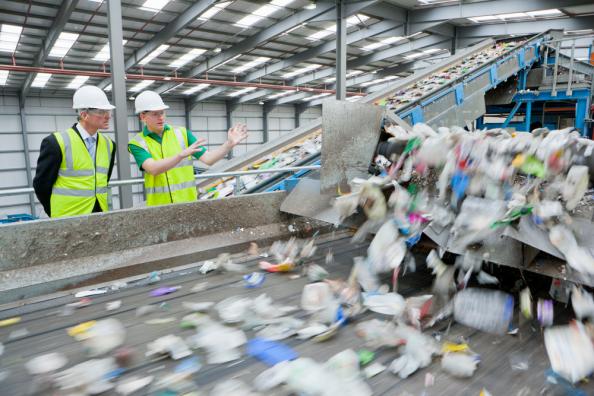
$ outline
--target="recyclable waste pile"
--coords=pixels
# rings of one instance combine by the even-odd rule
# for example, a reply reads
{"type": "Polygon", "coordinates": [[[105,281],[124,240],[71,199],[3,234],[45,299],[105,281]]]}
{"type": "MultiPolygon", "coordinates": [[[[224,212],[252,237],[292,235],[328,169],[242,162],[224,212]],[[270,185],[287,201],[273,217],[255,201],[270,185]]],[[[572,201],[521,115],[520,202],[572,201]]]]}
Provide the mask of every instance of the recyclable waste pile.
{"type": "MultiPolygon", "coordinates": [[[[591,251],[577,242],[574,226],[579,210],[591,202],[589,167],[582,165],[594,148],[593,142],[582,138],[571,128],[553,131],[541,129],[529,133],[511,134],[504,130],[469,132],[460,128],[440,128],[436,131],[423,124],[416,124],[409,132],[398,126],[387,126],[386,130],[405,147],[402,154],[389,159],[379,157],[375,162],[383,166],[382,175],[351,181],[351,193],[336,198],[335,207],[343,220],[361,209],[368,219],[359,229],[355,238],[361,239],[371,232],[375,233],[366,257],[354,259],[356,278],[367,298],[367,308],[382,313],[384,306],[391,306],[398,324],[377,322],[373,332],[366,330],[365,323],[359,324],[361,334],[368,335],[370,344],[377,346],[379,336],[385,337],[385,344],[393,345],[407,336],[396,336],[398,327],[408,319],[410,337],[426,337],[424,341],[408,341],[401,356],[389,368],[403,378],[431,362],[431,357],[440,351],[424,333],[415,333],[449,317],[466,326],[493,334],[514,334],[514,295],[496,288],[500,280],[486,271],[489,255],[476,253],[491,237],[500,235],[506,227],[515,227],[521,221],[526,221],[541,231],[565,258],[567,270],[581,279],[591,280],[594,273],[594,258],[591,251]],[[415,309],[403,315],[404,299],[398,295],[397,280],[400,273],[416,269],[416,263],[409,249],[417,243],[426,227],[436,224],[449,232],[449,238],[464,249],[449,266],[442,261],[445,249],[433,250],[426,256],[426,264],[435,276],[430,320],[423,321],[423,309],[415,309]],[[381,285],[380,274],[392,274],[392,291],[381,285]]],[[[555,324],[552,300],[540,299],[533,305],[529,283],[517,296],[524,320],[537,319],[544,330],[544,342],[552,368],[551,382],[567,381],[569,387],[594,373],[593,327],[589,321],[593,317],[594,302],[591,294],[576,284],[570,292],[575,318],[568,324],[555,324]]],[[[477,368],[480,358],[467,348],[456,348],[442,353],[441,368],[453,376],[469,378],[477,368]]],[[[571,282],[563,282],[566,289],[571,288],[571,282]]]]}
{"type": "Polygon", "coordinates": [[[390,109],[396,110],[426,95],[436,91],[443,86],[462,76],[467,74],[478,67],[496,58],[500,57],[503,53],[516,47],[519,43],[513,40],[509,42],[499,42],[494,45],[474,54],[451,66],[445,69],[432,74],[427,77],[416,82],[410,86],[396,92],[389,98],[378,101],[378,104],[385,105],[390,109]]]}
{"type": "MultiPolygon", "coordinates": [[[[263,170],[293,166],[297,166],[296,163],[320,152],[321,148],[321,133],[316,133],[278,151],[268,155],[251,164],[243,170],[263,170]]],[[[227,179],[222,179],[204,188],[199,190],[199,199],[203,200],[220,198],[233,195],[236,190],[236,178],[231,178],[227,179]]],[[[273,173],[263,173],[255,175],[246,175],[238,177],[239,181],[238,191],[243,192],[247,191],[270,178],[276,175],[273,173]]]]}

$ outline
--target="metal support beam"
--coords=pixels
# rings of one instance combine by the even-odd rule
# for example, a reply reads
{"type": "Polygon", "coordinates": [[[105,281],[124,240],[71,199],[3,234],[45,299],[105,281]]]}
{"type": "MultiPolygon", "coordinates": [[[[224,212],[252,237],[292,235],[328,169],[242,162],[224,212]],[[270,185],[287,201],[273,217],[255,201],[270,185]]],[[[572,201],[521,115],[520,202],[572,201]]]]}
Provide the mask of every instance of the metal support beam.
{"type": "MultiPolygon", "coordinates": [[[[353,59],[348,62],[347,67],[349,69],[354,69],[366,65],[370,63],[405,54],[408,52],[436,45],[442,44],[448,41],[448,39],[437,35],[432,35],[404,43],[400,45],[386,49],[387,50],[376,51],[368,55],[353,59]]],[[[308,75],[297,78],[291,82],[291,85],[297,86],[322,78],[330,77],[335,71],[333,67],[320,70],[316,70],[308,75]]]]}
{"type": "MultiPolygon", "coordinates": [[[[497,37],[513,35],[524,35],[537,34],[551,29],[558,30],[575,30],[590,29],[594,24],[594,16],[584,16],[582,17],[576,17],[557,19],[551,19],[530,21],[510,22],[491,24],[482,24],[474,26],[459,26],[457,29],[460,38],[497,37]]],[[[522,5],[522,2],[517,3],[522,5]]]]}
{"type": "Polygon", "coordinates": [[[447,37],[453,37],[454,35],[455,26],[444,21],[439,21],[437,22],[430,22],[418,23],[409,25],[408,35],[410,35],[421,32],[426,32],[434,34],[438,34],[447,37]]]}
{"type": "Polygon", "coordinates": [[[295,129],[296,128],[300,127],[301,123],[301,116],[306,109],[307,109],[308,105],[304,103],[298,103],[294,105],[295,129]]]}
{"type": "Polygon", "coordinates": [[[239,104],[251,102],[261,98],[264,96],[268,95],[272,92],[268,90],[257,90],[253,92],[246,95],[244,95],[234,101],[237,104],[239,104]]]}
{"type": "MultiPolygon", "coordinates": [[[[72,13],[75,10],[79,0],[66,0],[61,2],[60,8],[54,19],[54,21],[50,29],[47,33],[44,40],[39,53],[36,56],[32,66],[38,67],[43,65],[51,49],[55,43],[60,33],[62,32],[72,13]]],[[[36,74],[30,73],[26,77],[20,92],[20,94],[23,101],[29,92],[30,86],[36,74]]]]}
{"type": "MultiPolygon", "coordinates": [[[[112,101],[115,107],[114,116],[114,127],[117,146],[117,164],[118,176],[119,180],[131,178],[131,168],[128,149],[127,151],[128,139],[126,88],[124,62],[122,20],[121,3],[119,0],[108,0],[108,31],[110,48],[111,64],[112,101]]],[[[120,209],[132,207],[133,203],[132,194],[132,186],[121,186],[119,190],[120,209]]]]}
{"type": "MultiPolygon", "coordinates": [[[[225,103],[226,119],[226,129],[229,130],[232,126],[232,114],[235,109],[238,106],[230,101],[226,101],[225,103]]],[[[234,149],[230,150],[226,158],[228,159],[232,159],[233,157],[233,150],[234,149]]]]}
{"type": "Polygon", "coordinates": [[[456,54],[456,51],[458,47],[458,37],[459,39],[458,27],[456,26],[454,26],[454,34],[452,38],[452,43],[450,51],[451,54],[454,55],[456,54]]]}
{"type": "Polygon", "coordinates": [[[269,141],[269,113],[273,110],[273,106],[270,105],[265,103],[262,107],[263,127],[263,143],[265,143],[269,141]]]}
{"type": "MultiPolygon", "coordinates": [[[[23,153],[25,161],[27,181],[27,184],[30,188],[32,185],[32,174],[30,153],[27,134],[27,125],[25,111],[25,102],[23,97],[19,97],[19,112],[21,124],[21,132],[23,147],[23,153]]],[[[28,194],[31,213],[31,215],[35,217],[37,216],[36,211],[35,196],[36,195],[32,192],[28,194]]]]}
{"type": "MultiPolygon", "coordinates": [[[[346,80],[346,86],[348,87],[354,85],[360,84],[384,77],[397,75],[406,76],[412,73],[416,70],[421,69],[428,65],[422,61],[414,61],[410,60],[402,63],[394,67],[385,68],[380,71],[376,73],[369,73],[352,77],[346,80]]],[[[335,84],[329,86],[330,89],[335,89],[335,84]]]]}
{"type": "MultiPolygon", "coordinates": [[[[263,77],[267,75],[319,56],[332,51],[336,50],[336,41],[329,41],[320,45],[306,50],[268,66],[263,67],[247,74],[241,81],[251,81],[263,77]]],[[[367,28],[359,30],[347,35],[346,44],[351,44],[357,41],[382,34],[386,34],[400,36],[404,34],[403,28],[401,24],[396,24],[391,21],[382,21],[367,28]]]]}
{"type": "MultiPolygon", "coordinates": [[[[239,81],[246,82],[253,81],[297,64],[311,59],[332,51],[336,51],[336,42],[332,40],[323,43],[315,47],[310,48],[287,58],[255,70],[242,77],[239,81]]],[[[402,36],[404,33],[403,26],[392,21],[381,21],[369,27],[359,30],[347,35],[346,45],[371,37],[379,35],[387,35],[402,36]]],[[[209,90],[204,93],[209,96],[209,90]]],[[[161,92],[161,87],[159,87],[158,92],[161,92]]]]}
{"type": "Polygon", "coordinates": [[[344,16],[345,1],[341,0],[336,0],[336,100],[346,100],[346,75],[347,53],[346,34],[347,28],[345,14],[344,16]]]}
{"type": "Polygon", "coordinates": [[[191,131],[192,130],[191,121],[191,113],[192,109],[191,104],[189,99],[184,99],[184,111],[185,125],[186,129],[191,131]]]}
{"type": "Polygon", "coordinates": [[[365,14],[382,20],[384,19],[394,21],[400,23],[405,23],[407,18],[407,10],[388,3],[383,2],[379,2],[379,3],[369,6],[365,10],[365,14]]]}
{"type": "MultiPolygon", "coordinates": [[[[200,15],[214,4],[217,0],[200,0],[195,2],[172,21],[166,24],[164,28],[159,32],[150,40],[140,48],[133,53],[125,62],[125,71],[131,68],[153,51],[173,37],[181,30],[188,26],[191,23],[200,15]]],[[[109,84],[109,79],[104,79],[98,86],[103,88],[109,84]]]]}
{"type": "Polygon", "coordinates": [[[259,45],[270,40],[286,31],[306,22],[320,14],[332,9],[334,6],[328,3],[322,3],[312,10],[304,10],[292,15],[277,23],[261,31],[226,50],[191,69],[188,74],[189,77],[193,77],[209,70],[225,62],[238,55],[241,55],[253,49],[259,45]]]}
{"type": "MultiPolygon", "coordinates": [[[[573,70],[575,51],[575,47],[576,43],[574,39],[572,42],[570,57],[570,63],[569,70],[568,83],[566,93],[569,97],[572,93],[572,88],[573,70]]],[[[594,75],[590,77],[594,78],[594,75]]]]}
{"type": "Polygon", "coordinates": [[[270,102],[274,105],[279,105],[284,104],[291,103],[295,101],[299,101],[311,95],[305,92],[301,92],[294,95],[290,95],[283,97],[270,102]]]}
{"type": "Polygon", "coordinates": [[[502,128],[506,128],[509,124],[519,108],[520,107],[522,103],[521,101],[517,101],[506,119],[502,125],[502,128]]]}
{"type": "Polygon", "coordinates": [[[580,132],[583,137],[587,137],[587,132],[586,127],[585,120],[588,116],[588,99],[581,99],[576,101],[575,118],[575,126],[580,132]]]}
{"type": "Polygon", "coordinates": [[[200,94],[191,99],[191,110],[194,110],[193,109],[197,103],[204,101],[213,96],[215,96],[223,92],[227,89],[227,87],[221,86],[219,86],[212,90],[207,91],[200,94]]]}
{"type": "Polygon", "coordinates": [[[556,42],[555,57],[555,61],[553,71],[553,81],[551,94],[553,97],[557,96],[557,85],[558,71],[560,47],[560,42],[556,42]]]}
{"type": "Polygon", "coordinates": [[[514,13],[536,11],[550,9],[558,9],[566,7],[581,5],[592,5],[591,0],[525,0],[521,1],[511,0],[498,0],[494,1],[468,2],[446,6],[427,8],[415,10],[411,13],[410,23],[415,23],[463,18],[491,15],[499,13],[514,13]]]}
{"type": "Polygon", "coordinates": [[[525,119],[525,123],[524,128],[526,132],[531,132],[530,128],[531,122],[532,105],[532,101],[528,101],[527,103],[526,101],[525,119]]]}

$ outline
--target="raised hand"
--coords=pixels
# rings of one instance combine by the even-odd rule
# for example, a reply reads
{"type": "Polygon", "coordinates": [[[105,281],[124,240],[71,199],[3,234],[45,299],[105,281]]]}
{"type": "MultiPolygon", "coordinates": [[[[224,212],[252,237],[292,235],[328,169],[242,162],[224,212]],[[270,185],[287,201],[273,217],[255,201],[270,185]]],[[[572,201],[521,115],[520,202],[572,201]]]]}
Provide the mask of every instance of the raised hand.
{"type": "Polygon", "coordinates": [[[237,124],[229,129],[228,134],[228,138],[227,142],[233,147],[242,141],[246,139],[248,135],[247,130],[247,126],[244,124],[237,124]]]}
{"type": "Polygon", "coordinates": [[[182,151],[181,151],[179,155],[184,158],[192,155],[197,152],[201,150],[201,146],[205,144],[207,140],[203,138],[198,138],[197,141],[182,151]]]}

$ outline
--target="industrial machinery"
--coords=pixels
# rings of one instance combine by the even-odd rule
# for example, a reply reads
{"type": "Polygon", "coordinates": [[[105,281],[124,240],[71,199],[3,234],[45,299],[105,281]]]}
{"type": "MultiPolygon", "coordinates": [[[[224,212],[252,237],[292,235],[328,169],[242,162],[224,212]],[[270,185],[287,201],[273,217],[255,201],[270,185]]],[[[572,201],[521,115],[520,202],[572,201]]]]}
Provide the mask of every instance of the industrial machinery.
{"type": "MultiPolygon", "coordinates": [[[[508,40],[499,42],[489,39],[462,50],[451,56],[406,78],[396,80],[386,88],[361,99],[358,103],[372,103],[382,107],[389,113],[396,115],[411,125],[422,122],[434,127],[449,125],[467,126],[480,129],[485,125],[483,118],[493,104],[510,103],[512,107],[505,122],[490,127],[508,126],[518,109],[526,107],[526,116],[523,125],[514,125],[517,130],[528,131],[531,123],[531,109],[533,103],[542,103],[553,98],[575,102],[576,128],[586,137],[588,125],[583,121],[590,118],[590,101],[593,81],[594,67],[561,53],[558,48],[563,32],[549,31],[524,40],[508,40]],[[499,93],[504,87],[506,91],[505,96],[499,93]]],[[[219,172],[242,169],[270,168],[318,163],[321,146],[321,119],[318,119],[227,163],[213,168],[210,172],[219,172]]],[[[202,199],[216,198],[237,193],[284,189],[286,183],[289,188],[295,184],[295,178],[300,175],[263,175],[205,181],[199,184],[202,199]]],[[[380,143],[379,151],[386,152],[392,149],[380,143]]]]}

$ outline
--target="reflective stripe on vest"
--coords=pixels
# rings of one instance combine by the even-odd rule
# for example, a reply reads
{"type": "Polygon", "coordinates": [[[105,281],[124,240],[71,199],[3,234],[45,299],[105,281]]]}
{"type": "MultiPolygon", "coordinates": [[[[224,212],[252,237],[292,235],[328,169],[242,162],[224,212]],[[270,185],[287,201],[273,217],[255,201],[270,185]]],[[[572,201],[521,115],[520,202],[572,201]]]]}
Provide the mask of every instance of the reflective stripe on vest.
{"type": "Polygon", "coordinates": [[[53,188],[52,193],[59,195],[79,197],[92,197],[98,194],[107,194],[108,190],[108,187],[100,187],[95,190],[79,190],[60,188],[53,188]]]}
{"type": "Polygon", "coordinates": [[[98,132],[97,137],[97,147],[94,158],[91,157],[85,144],[73,128],[65,132],[55,133],[62,155],[62,160],[56,181],[53,186],[50,201],[52,217],[72,216],[92,213],[96,201],[104,212],[108,210],[108,173],[113,151],[112,141],[98,132]]]}
{"type": "MultiPolygon", "coordinates": [[[[195,201],[197,199],[196,184],[193,171],[193,161],[189,155],[166,172],[156,175],[152,175],[144,171],[145,185],[145,190],[147,197],[147,206],[158,205],[171,203],[195,201]]],[[[130,142],[130,144],[140,147],[148,152],[154,160],[161,160],[178,154],[188,147],[187,138],[187,132],[184,128],[178,127],[174,127],[170,129],[167,129],[161,137],[161,143],[150,137],[145,136],[143,132],[138,133],[130,142]]]]}
{"type": "Polygon", "coordinates": [[[170,188],[164,187],[152,187],[146,188],[146,194],[164,193],[177,191],[188,188],[195,187],[196,185],[195,181],[190,181],[192,182],[185,182],[177,184],[173,184],[168,187],[170,188]]]}
{"type": "MultiPolygon", "coordinates": [[[[95,172],[100,173],[107,175],[109,171],[107,167],[96,166],[95,170],[90,169],[80,170],[74,170],[72,148],[69,132],[62,132],[59,134],[63,137],[66,160],[66,169],[59,168],[59,175],[62,176],[76,177],[77,176],[93,176],[95,172]]],[[[111,142],[106,138],[107,156],[111,161],[112,151],[111,142]]],[[[98,136],[96,145],[99,145],[99,141],[100,137],[98,136]]],[[[95,162],[95,159],[92,160],[95,162]]]]}

